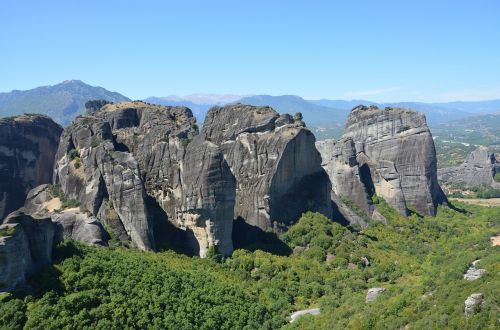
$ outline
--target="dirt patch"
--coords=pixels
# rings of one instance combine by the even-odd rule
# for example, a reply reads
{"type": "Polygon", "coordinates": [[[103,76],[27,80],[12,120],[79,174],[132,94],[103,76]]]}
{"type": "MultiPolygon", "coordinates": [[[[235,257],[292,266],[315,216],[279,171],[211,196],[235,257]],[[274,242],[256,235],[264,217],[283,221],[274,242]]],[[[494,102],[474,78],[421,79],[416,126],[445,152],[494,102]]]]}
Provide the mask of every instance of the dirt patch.
{"type": "Polygon", "coordinates": [[[71,212],[78,213],[80,212],[80,208],[78,207],[73,207],[75,208],[70,208],[62,210],[63,213],[67,213],[71,212]]]}
{"type": "Polygon", "coordinates": [[[493,246],[500,246],[500,235],[496,235],[498,236],[494,236],[490,238],[492,245],[493,246]]]}
{"type": "Polygon", "coordinates": [[[50,212],[52,212],[57,209],[60,209],[62,205],[61,201],[60,199],[56,197],[42,204],[42,207],[46,209],[50,212]]]}

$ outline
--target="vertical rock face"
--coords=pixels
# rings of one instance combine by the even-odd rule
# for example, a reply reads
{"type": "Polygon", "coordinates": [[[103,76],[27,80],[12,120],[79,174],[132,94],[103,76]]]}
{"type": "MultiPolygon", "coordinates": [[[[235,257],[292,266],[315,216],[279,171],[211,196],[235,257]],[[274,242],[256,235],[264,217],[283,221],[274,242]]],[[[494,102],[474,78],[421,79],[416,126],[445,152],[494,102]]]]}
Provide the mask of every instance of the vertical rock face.
{"type": "Polygon", "coordinates": [[[348,197],[358,206],[372,215],[375,210],[370,200],[374,193],[383,198],[402,215],[407,215],[407,207],[414,207],[420,214],[435,215],[436,205],[447,201],[437,181],[437,164],[434,144],[424,116],[414,111],[398,108],[390,108],[380,109],[374,106],[358,106],[353,109],[348,118],[343,138],[338,141],[328,141],[317,144],[323,159],[323,166],[329,175],[333,185],[333,192],[338,195],[348,197]]]}
{"type": "Polygon", "coordinates": [[[464,163],[457,167],[443,168],[438,171],[438,176],[440,180],[450,183],[464,183],[469,187],[473,187],[481,185],[486,185],[500,189],[500,182],[496,182],[494,178],[496,173],[500,173],[500,163],[497,161],[494,153],[489,151],[487,147],[480,146],[467,157],[464,163]]]}
{"type": "Polygon", "coordinates": [[[234,203],[234,181],[218,147],[208,142],[193,138],[199,133],[195,119],[188,108],[156,106],[140,102],[130,102],[118,104],[109,104],[87,116],[77,118],[64,132],[58,152],[55,173],[55,182],[59,183],[67,196],[81,202],[87,209],[136,246],[142,249],[154,249],[157,241],[161,241],[175,229],[166,225],[172,224],[192,237],[190,248],[196,253],[203,254],[211,244],[218,245],[227,254],[232,251],[231,236],[233,214],[228,214],[226,203],[234,203]]]}
{"type": "Polygon", "coordinates": [[[199,243],[199,255],[203,256],[207,253],[209,246],[217,246],[219,252],[225,255],[229,255],[233,252],[232,234],[236,188],[235,179],[219,147],[212,143],[204,140],[202,136],[196,136],[187,148],[181,179],[183,183],[183,195],[178,208],[178,217],[177,222],[188,228],[197,239],[199,243]]]}
{"type": "Polygon", "coordinates": [[[0,283],[7,288],[11,288],[24,281],[29,276],[52,263],[52,252],[54,240],[54,227],[50,218],[34,218],[20,211],[15,211],[8,216],[0,227],[0,260],[0,283]]]}
{"type": "Polygon", "coordinates": [[[248,224],[259,227],[264,230],[282,225],[288,225],[307,210],[315,210],[331,216],[330,186],[328,177],[321,167],[321,158],[314,145],[315,137],[305,126],[299,113],[294,117],[286,114],[281,116],[270,107],[259,107],[237,104],[223,107],[214,107],[207,114],[202,133],[204,139],[219,146],[236,180],[236,192],[235,217],[241,218],[248,224]]]}
{"type": "Polygon", "coordinates": [[[47,183],[51,181],[55,156],[62,128],[48,117],[41,115],[22,115],[17,117],[0,119],[0,221],[11,212],[21,207],[29,191],[40,184],[47,183]]]}

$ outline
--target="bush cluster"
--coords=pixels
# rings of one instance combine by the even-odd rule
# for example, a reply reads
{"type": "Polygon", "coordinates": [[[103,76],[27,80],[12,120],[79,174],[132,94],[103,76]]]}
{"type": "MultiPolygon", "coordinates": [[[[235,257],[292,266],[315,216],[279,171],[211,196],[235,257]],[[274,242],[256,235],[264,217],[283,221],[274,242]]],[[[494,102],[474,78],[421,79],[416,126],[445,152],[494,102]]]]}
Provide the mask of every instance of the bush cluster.
{"type": "Polygon", "coordinates": [[[498,327],[500,287],[498,276],[500,269],[500,248],[491,246],[490,237],[500,232],[500,209],[458,204],[452,208],[440,207],[435,218],[422,216],[411,210],[409,217],[403,218],[380,197],[375,204],[388,221],[387,226],[374,221],[360,231],[344,227],[317,213],[306,212],[287,232],[280,236],[281,242],[296,250],[290,256],[278,256],[265,251],[236,250],[230,258],[221,259],[215,248],[210,249],[208,259],[192,258],[170,252],[152,253],[121,248],[105,249],[94,248],[68,241],[58,247],[55,265],[34,278],[34,292],[18,292],[0,302],[0,328],[63,328],[244,329],[398,329],[407,327],[413,329],[492,329],[498,327]],[[470,318],[464,317],[464,302],[470,293],[482,292],[486,298],[479,312],[470,318]],[[475,259],[481,259],[479,266],[487,270],[481,279],[471,282],[463,280],[463,273],[475,259]],[[303,317],[290,325],[288,317],[292,311],[320,306],[321,315],[303,317]],[[366,290],[372,287],[383,287],[387,289],[374,303],[365,303],[366,290]]]}

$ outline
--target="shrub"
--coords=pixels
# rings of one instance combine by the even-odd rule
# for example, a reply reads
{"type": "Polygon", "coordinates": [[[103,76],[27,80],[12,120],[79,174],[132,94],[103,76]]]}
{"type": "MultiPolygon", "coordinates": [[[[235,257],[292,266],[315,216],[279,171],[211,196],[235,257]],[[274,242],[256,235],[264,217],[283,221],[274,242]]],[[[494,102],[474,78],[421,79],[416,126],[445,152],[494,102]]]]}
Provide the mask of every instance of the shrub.
{"type": "Polygon", "coordinates": [[[495,172],[494,179],[496,182],[500,182],[500,172],[496,173],[495,172]]]}
{"type": "Polygon", "coordinates": [[[188,138],[183,138],[185,139],[181,139],[181,144],[183,147],[187,147],[192,140],[188,138]]]}
{"type": "Polygon", "coordinates": [[[79,158],[79,152],[75,149],[71,149],[68,153],[68,155],[70,159],[71,160],[75,160],[73,159],[79,158]]]}
{"type": "Polygon", "coordinates": [[[97,136],[93,136],[91,139],[91,147],[95,148],[95,147],[99,146],[102,142],[102,139],[101,138],[97,136]]]}
{"type": "Polygon", "coordinates": [[[16,230],[16,228],[14,227],[6,227],[8,228],[4,228],[0,229],[0,237],[7,236],[11,236],[15,234],[16,230]]]}

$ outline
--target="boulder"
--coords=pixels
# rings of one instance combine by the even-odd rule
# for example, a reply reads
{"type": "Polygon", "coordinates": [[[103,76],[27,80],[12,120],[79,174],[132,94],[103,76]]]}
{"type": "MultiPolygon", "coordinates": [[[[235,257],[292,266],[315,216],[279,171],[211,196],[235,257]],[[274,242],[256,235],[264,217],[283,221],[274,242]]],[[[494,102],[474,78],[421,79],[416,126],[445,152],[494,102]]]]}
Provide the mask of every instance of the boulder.
{"type": "Polygon", "coordinates": [[[375,194],[383,198],[402,215],[408,215],[408,207],[414,207],[418,213],[435,216],[437,204],[446,203],[446,198],[437,181],[437,160],[432,136],[423,115],[407,109],[391,108],[380,109],[375,106],[357,106],[350,112],[343,137],[339,141],[328,140],[315,143],[322,156],[322,165],[330,177],[333,193],[341,198],[348,199],[372,218],[378,218],[383,221],[373,205],[372,198],[375,194]]]}
{"type": "Polygon", "coordinates": [[[484,269],[480,269],[476,268],[477,263],[481,260],[479,259],[474,261],[473,261],[471,266],[467,269],[466,273],[465,273],[463,278],[468,281],[473,281],[478,279],[482,277],[486,272],[486,270],[484,269]]]}
{"type": "Polygon", "coordinates": [[[368,289],[365,302],[368,303],[375,301],[386,289],[384,288],[380,288],[372,288],[368,289]]]}
{"type": "Polygon", "coordinates": [[[494,153],[489,151],[487,147],[480,146],[470,154],[469,154],[464,163],[458,166],[439,169],[438,174],[438,179],[448,183],[463,183],[470,188],[485,185],[500,189],[500,182],[495,181],[494,177],[496,173],[500,173],[500,163],[497,161],[494,153]]]}
{"type": "Polygon", "coordinates": [[[476,313],[480,310],[481,305],[483,302],[484,297],[482,293],[474,293],[469,296],[465,301],[465,306],[464,310],[466,317],[469,317],[476,313]]]}
{"type": "Polygon", "coordinates": [[[54,159],[57,149],[62,128],[47,116],[27,114],[8,118],[0,118],[0,221],[13,211],[23,206],[26,196],[31,189],[41,184],[50,182],[52,178],[54,159]]]}
{"type": "Polygon", "coordinates": [[[302,213],[309,210],[321,212],[330,218],[332,211],[330,193],[331,189],[328,177],[321,165],[321,158],[314,145],[315,137],[305,126],[301,119],[301,115],[280,115],[270,107],[261,107],[239,104],[235,104],[222,107],[214,107],[207,113],[202,132],[204,139],[220,147],[236,181],[236,196],[234,216],[244,221],[249,225],[265,230],[271,229],[278,232],[299,218],[302,213]]]}

